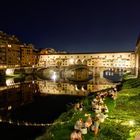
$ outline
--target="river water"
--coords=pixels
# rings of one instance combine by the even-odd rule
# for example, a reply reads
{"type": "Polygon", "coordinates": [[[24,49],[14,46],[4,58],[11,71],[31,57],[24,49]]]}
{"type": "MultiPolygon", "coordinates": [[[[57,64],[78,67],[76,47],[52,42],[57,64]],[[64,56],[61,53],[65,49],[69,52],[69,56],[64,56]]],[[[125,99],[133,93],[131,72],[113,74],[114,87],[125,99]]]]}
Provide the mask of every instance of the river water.
{"type": "Polygon", "coordinates": [[[7,78],[1,78],[0,83],[0,125],[1,139],[5,140],[10,139],[17,140],[15,139],[26,140],[32,140],[43,133],[46,127],[50,125],[54,120],[58,118],[61,113],[67,111],[70,106],[75,103],[80,99],[86,96],[90,93],[115,86],[116,82],[120,81],[122,75],[119,73],[108,72],[104,72],[104,75],[100,77],[96,77],[86,82],[74,82],[66,80],[60,79],[56,81],[50,80],[41,79],[35,76],[30,75],[20,78],[11,77],[7,78]]]}

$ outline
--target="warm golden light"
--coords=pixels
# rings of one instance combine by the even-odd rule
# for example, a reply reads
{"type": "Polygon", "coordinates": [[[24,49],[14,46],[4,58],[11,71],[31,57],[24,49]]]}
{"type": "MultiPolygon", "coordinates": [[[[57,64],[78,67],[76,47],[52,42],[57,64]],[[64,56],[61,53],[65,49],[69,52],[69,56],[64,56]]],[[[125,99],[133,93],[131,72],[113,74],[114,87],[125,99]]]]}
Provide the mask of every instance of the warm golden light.
{"type": "Polygon", "coordinates": [[[14,73],[14,69],[6,69],[5,73],[7,74],[5,75],[12,75],[14,73]]]}
{"type": "Polygon", "coordinates": [[[54,72],[51,78],[53,81],[57,81],[56,80],[57,77],[56,72],[54,72]]]}
{"type": "Polygon", "coordinates": [[[70,58],[72,59],[69,59],[70,64],[74,64],[74,59],[70,58]]]}
{"type": "Polygon", "coordinates": [[[10,79],[6,79],[6,85],[8,86],[15,85],[14,80],[13,78],[8,78],[10,79]]]}
{"type": "Polygon", "coordinates": [[[134,126],[134,121],[132,120],[130,120],[129,123],[130,126],[134,126]]]}

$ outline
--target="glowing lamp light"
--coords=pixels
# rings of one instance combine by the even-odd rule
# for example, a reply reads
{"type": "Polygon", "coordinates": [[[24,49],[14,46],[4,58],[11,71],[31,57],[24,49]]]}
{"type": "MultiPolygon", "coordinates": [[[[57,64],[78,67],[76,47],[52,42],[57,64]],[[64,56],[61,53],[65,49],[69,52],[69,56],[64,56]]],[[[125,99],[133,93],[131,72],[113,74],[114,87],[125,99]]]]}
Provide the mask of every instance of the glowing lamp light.
{"type": "Polygon", "coordinates": [[[56,72],[54,72],[51,78],[53,81],[56,81],[57,75],[56,77],[56,72]]]}
{"type": "Polygon", "coordinates": [[[134,121],[132,120],[130,120],[129,123],[130,126],[134,126],[134,121]]]}
{"type": "Polygon", "coordinates": [[[14,69],[6,69],[6,72],[5,70],[6,75],[10,75],[14,74],[14,69]]]}
{"type": "Polygon", "coordinates": [[[72,64],[74,63],[74,59],[71,58],[69,61],[71,65],[72,64]]]}
{"type": "Polygon", "coordinates": [[[8,110],[11,110],[12,108],[12,106],[8,106],[8,110]]]}
{"type": "Polygon", "coordinates": [[[12,45],[8,44],[8,48],[11,48],[11,46],[12,45]]]}
{"type": "Polygon", "coordinates": [[[9,78],[11,79],[6,79],[6,85],[8,86],[15,85],[14,80],[13,78],[9,78]]]}

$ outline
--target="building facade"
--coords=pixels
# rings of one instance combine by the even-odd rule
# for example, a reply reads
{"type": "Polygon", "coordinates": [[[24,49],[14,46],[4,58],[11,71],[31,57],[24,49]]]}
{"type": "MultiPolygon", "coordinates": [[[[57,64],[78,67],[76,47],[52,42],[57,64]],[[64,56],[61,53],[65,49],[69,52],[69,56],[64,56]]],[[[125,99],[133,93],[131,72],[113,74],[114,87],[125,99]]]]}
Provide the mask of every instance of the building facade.
{"type": "Polygon", "coordinates": [[[32,44],[27,45],[20,42],[15,36],[6,34],[1,31],[0,32],[0,68],[4,68],[21,67],[30,67],[34,66],[37,62],[37,54],[32,44]]]}
{"type": "Polygon", "coordinates": [[[115,68],[123,68],[121,69],[130,68],[135,68],[136,63],[135,62],[135,53],[133,52],[111,52],[107,53],[87,53],[67,54],[50,54],[44,55],[46,54],[40,55],[39,60],[38,66],[41,67],[46,67],[55,66],[60,67],[58,66],[65,67],[73,65],[85,65],[89,67],[98,67],[115,68]]]}
{"type": "Polygon", "coordinates": [[[94,92],[108,88],[114,87],[116,86],[112,84],[114,83],[109,82],[104,78],[100,79],[101,78],[96,79],[96,82],[95,83],[95,78],[92,82],[88,82],[85,86],[84,84],[79,86],[80,85],[70,83],[62,82],[56,82],[44,80],[45,81],[37,81],[37,82],[39,89],[39,90],[42,95],[54,94],[58,94],[67,95],[65,94],[74,95],[85,96],[90,92],[94,92]]]}
{"type": "Polygon", "coordinates": [[[0,67],[4,68],[7,67],[14,65],[20,65],[20,43],[18,39],[13,35],[12,36],[8,35],[7,34],[2,32],[1,30],[0,32],[0,67]]]}
{"type": "Polygon", "coordinates": [[[34,48],[32,44],[28,44],[30,45],[25,45],[20,48],[21,57],[21,61],[19,62],[21,62],[21,66],[25,67],[23,66],[30,66],[28,67],[33,66],[37,63],[37,55],[34,48]]]}
{"type": "Polygon", "coordinates": [[[82,65],[96,68],[96,67],[100,68],[123,69],[132,69],[136,68],[137,72],[136,74],[139,75],[140,73],[140,35],[139,37],[136,44],[136,48],[135,52],[114,52],[94,53],[74,53],[58,52],[51,48],[48,48],[41,50],[40,55],[39,53],[34,47],[32,44],[27,45],[22,43],[13,35],[7,35],[7,34],[0,31],[0,68],[19,67],[32,67],[36,66],[40,68],[57,67],[68,67],[78,65],[82,65]]]}

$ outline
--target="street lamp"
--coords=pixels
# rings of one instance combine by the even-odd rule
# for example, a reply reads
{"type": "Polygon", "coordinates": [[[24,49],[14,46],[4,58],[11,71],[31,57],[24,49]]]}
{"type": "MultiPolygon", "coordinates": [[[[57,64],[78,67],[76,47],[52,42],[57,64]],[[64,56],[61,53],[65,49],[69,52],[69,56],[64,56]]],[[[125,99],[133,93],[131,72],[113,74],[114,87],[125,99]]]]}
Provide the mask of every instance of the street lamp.
{"type": "Polygon", "coordinates": [[[56,81],[57,76],[55,71],[54,73],[53,71],[53,74],[51,78],[53,81],[56,81]]]}

